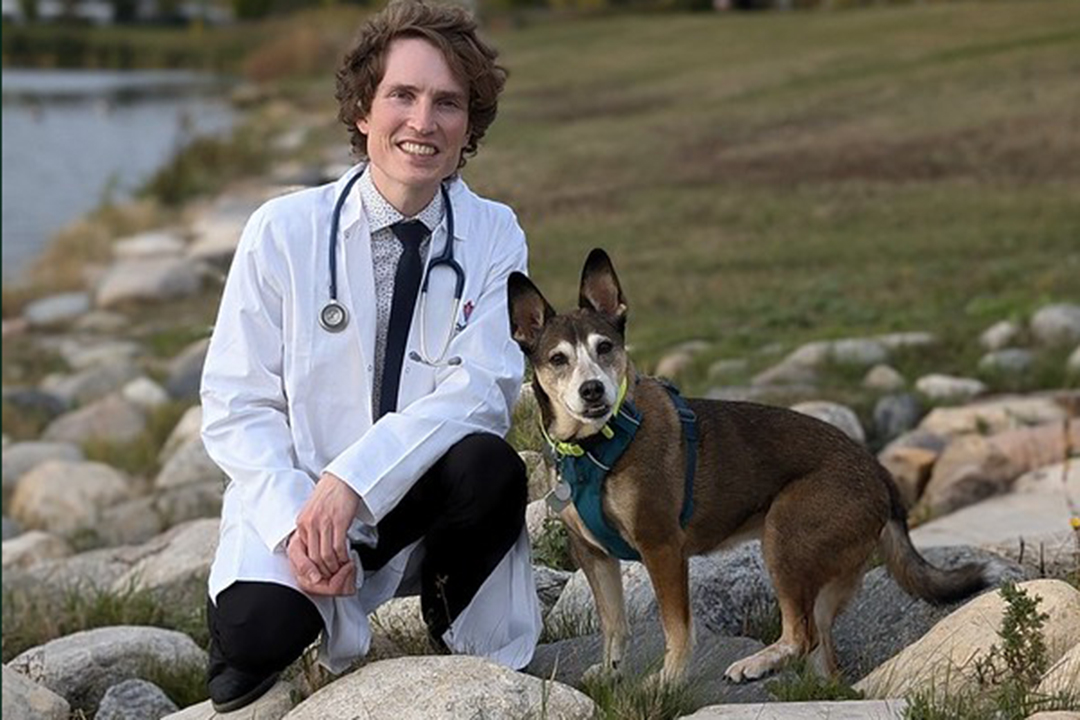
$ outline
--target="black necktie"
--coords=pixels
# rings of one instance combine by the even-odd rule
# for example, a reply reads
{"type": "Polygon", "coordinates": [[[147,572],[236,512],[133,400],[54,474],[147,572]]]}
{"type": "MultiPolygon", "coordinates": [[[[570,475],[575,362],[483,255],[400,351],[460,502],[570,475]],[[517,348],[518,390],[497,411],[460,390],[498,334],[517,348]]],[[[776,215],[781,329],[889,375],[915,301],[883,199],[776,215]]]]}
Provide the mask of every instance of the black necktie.
{"type": "Polygon", "coordinates": [[[427,227],[419,220],[398,222],[390,228],[402,245],[403,251],[397,266],[387,337],[377,418],[395,410],[397,406],[399,384],[407,340],[422,274],[421,244],[429,234],[427,227]]]}

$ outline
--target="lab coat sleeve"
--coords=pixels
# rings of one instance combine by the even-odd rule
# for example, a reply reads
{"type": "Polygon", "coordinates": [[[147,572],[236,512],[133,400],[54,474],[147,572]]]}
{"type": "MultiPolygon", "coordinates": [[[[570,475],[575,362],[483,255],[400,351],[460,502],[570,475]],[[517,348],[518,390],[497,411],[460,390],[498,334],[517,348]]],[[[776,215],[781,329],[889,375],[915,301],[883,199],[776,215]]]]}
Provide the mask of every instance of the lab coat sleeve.
{"type": "Polygon", "coordinates": [[[462,364],[438,369],[435,390],[400,411],[384,415],[362,437],[334,459],[325,469],[346,481],[360,496],[359,520],[375,525],[399,502],[411,487],[449,448],[469,434],[484,432],[504,436],[509,429],[512,408],[519,394],[525,365],[519,347],[511,340],[507,304],[507,279],[512,271],[526,272],[527,254],[524,235],[513,214],[507,211],[508,220],[497,230],[485,281],[465,329],[459,332],[452,341],[446,357],[461,356],[462,364]]]}
{"type": "Polygon", "coordinates": [[[283,301],[284,263],[276,247],[265,206],[254,214],[245,228],[231,267],[205,362],[200,393],[203,411],[202,436],[207,453],[238,487],[245,515],[271,552],[282,550],[282,542],[295,527],[295,518],[313,490],[313,479],[297,467],[293,440],[288,421],[284,388],[283,301]]]}

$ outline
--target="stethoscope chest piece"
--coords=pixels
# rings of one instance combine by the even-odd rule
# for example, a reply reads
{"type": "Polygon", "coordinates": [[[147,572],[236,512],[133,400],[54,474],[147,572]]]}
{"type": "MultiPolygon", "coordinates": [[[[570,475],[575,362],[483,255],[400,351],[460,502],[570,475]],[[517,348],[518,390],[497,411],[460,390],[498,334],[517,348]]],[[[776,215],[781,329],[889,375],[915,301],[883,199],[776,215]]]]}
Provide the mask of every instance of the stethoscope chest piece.
{"type": "Polygon", "coordinates": [[[322,328],[329,332],[335,333],[340,332],[345,328],[348,322],[348,314],[344,306],[339,303],[335,300],[329,300],[322,308],[319,314],[319,322],[322,328]]]}

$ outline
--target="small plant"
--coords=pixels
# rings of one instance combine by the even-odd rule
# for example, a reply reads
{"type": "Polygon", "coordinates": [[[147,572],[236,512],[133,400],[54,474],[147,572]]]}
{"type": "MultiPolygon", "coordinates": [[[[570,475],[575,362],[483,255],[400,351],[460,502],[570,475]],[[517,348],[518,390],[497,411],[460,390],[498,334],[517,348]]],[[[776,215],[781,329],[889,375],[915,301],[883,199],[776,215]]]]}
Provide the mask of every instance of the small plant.
{"type": "Polygon", "coordinates": [[[791,671],[767,683],[765,687],[777,700],[784,702],[801,702],[835,700],[855,700],[864,698],[863,693],[854,689],[839,677],[824,678],[804,659],[799,659],[788,666],[791,671]]]}
{"type": "Polygon", "coordinates": [[[543,522],[541,533],[533,545],[533,556],[536,563],[558,570],[573,571],[577,568],[571,555],[569,534],[567,529],[560,519],[552,517],[546,517],[543,522]]]}
{"type": "Polygon", "coordinates": [[[161,661],[152,661],[144,668],[140,677],[157,686],[180,708],[185,708],[208,699],[205,668],[200,665],[169,663],[161,661]]]}
{"type": "Polygon", "coordinates": [[[755,639],[767,645],[774,643],[780,638],[782,631],[782,619],[779,604],[773,600],[763,600],[753,604],[748,610],[741,623],[741,635],[755,639]]]}
{"type": "Polygon", "coordinates": [[[580,689],[592,698],[597,706],[596,720],[669,720],[691,713],[700,706],[691,685],[684,683],[673,684],[659,683],[655,674],[640,677],[604,678],[600,677],[584,679],[580,689]]]}

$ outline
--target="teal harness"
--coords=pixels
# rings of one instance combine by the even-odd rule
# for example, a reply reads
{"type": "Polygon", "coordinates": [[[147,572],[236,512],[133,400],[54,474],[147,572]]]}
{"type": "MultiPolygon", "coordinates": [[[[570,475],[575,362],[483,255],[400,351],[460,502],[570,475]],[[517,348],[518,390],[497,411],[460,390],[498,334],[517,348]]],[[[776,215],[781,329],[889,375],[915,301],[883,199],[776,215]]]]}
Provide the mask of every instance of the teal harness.
{"type": "MultiPolygon", "coordinates": [[[[577,446],[549,441],[561,482],[569,485],[572,500],[578,513],[588,530],[605,548],[610,555],[625,560],[640,560],[640,555],[607,521],[602,506],[604,484],[607,474],[629,446],[640,427],[641,415],[631,402],[622,402],[602,433],[586,440],[577,446]]],[[[684,500],[679,523],[685,528],[693,513],[693,484],[696,464],[697,434],[696,416],[674,386],[664,382],[664,386],[677,410],[682,427],[685,444],[685,473],[684,500]]]]}

